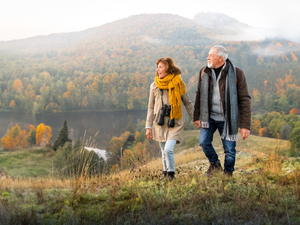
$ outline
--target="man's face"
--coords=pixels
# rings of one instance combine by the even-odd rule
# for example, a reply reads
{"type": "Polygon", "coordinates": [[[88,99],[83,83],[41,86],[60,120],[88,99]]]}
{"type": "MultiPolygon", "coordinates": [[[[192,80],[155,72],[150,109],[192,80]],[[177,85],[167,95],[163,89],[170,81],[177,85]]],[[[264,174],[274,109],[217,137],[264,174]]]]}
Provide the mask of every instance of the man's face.
{"type": "Polygon", "coordinates": [[[217,68],[221,66],[222,66],[223,62],[223,57],[221,56],[217,56],[216,53],[216,49],[214,48],[212,49],[211,49],[207,58],[207,66],[210,68],[217,68]]]}

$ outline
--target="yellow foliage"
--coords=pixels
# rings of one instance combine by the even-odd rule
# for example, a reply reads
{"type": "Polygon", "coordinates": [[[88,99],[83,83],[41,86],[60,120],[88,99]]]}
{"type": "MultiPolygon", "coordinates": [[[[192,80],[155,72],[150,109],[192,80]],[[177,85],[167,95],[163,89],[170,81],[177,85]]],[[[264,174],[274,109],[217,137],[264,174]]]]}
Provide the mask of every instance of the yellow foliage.
{"type": "Polygon", "coordinates": [[[11,130],[8,129],[6,134],[5,135],[1,140],[1,144],[2,148],[7,149],[14,149],[20,147],[28,147],[29,144],[27,140],[28,134],[27,136],[26,130],[21,130],[17,123],[15,126],[11,128],[11,130]]]}
{"type": "Polygon", "coordinates": [[[15,100],[12,100],[9,105],[9,107],[14,108],[16,104],[15,105],[15,100]]]}
{"type": "Polygon", "coordinates": [[[16,93],[18,93],[18,94],[22,93],[23,88],[23,84],[21,80],[18,79],[14,81],[14,83],[13,87],[16,93]]]}
{"type": "Polygon", "coordinates": [[[68,92],[63,93],[63,97],[65,98],[68,98],[70,96],[71,92],[70,91],[66,91],[68,92]]]}
{"type": "Polygon", "coordinates": [[[123,168],[127,168],[134,163],[134,156],[130,150],[127,149],[123,152],[122,163],[123,168]]]}
{"type": "Polygon", "coordinates": [[[138,131],[136,131],[135,136],[135,140],[137,140],[139,138],[140,134],[138,131]]]}
{"type": "Polygon", "coordinates": [[[255,134],[259,134],[259,133],[261,129],[261,123],[259,119],[253,119],[251,123],[251,132],[253,132],[255,134]]]}
{"type": "Polygon", "coordinates": [[[45,145],[50,143],[50,139],[52,136],[52,131],[51,127],[47,126],[46,126],[42,123],[38,125],[36,131],[36,144],[38,145],[45,146],[45,145]]]}
{"type": "Polygon", "coordinates": [[[116,164],[112,166],[111,171],[112,173],[116,173],[120,171],[119,164],[116,164]]]}

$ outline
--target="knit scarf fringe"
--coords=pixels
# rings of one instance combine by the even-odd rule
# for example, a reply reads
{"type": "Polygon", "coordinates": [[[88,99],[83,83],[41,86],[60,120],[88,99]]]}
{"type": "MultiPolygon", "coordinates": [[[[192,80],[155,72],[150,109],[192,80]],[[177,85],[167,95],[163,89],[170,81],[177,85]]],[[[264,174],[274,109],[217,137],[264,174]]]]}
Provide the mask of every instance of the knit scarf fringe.
{"type": "Polygon", "coordinates": [[[160,79],[157,75],[155,78],[155,83],[158,88],[163,89],[168,89],[169,91],[169,101],[171,105],[171,110],[170,119],[180,119],[182,115],[181,110],[181,96],[186,93],[187,93],[185,84],[179,74],[169,74],[169,75],[162,79],[160,79]]]}

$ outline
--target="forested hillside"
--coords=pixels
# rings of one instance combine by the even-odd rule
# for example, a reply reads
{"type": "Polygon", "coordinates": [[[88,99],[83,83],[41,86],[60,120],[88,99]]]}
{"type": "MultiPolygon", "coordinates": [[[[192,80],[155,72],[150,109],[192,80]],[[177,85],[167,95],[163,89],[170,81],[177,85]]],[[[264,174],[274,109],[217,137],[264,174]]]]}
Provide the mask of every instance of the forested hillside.
{"type": "MultiPolygon", "coordinates": [[[[80,32],[36,37],[17,41],[0,42],[0,110],[11,110],[19,112],[32,113],[55,112],[60,111],[146,109],[147,105],[149,86],[153,81],[155,74],[155,63],[158,58],[168,56],[173,57],[182,71],[182,77],[193,100],[199,71],[206,63],[207,54],[212,44],[222,44],[228,48],[230,58],[235,65],[243,69],[246,75],[249,86],[249,91],[255,95],[253,99],[253,107],[260,109],[283,111],[289,111],[294,108],[300,109],[300,68],[298,60],[300,56],[300,44],[280,39],[266,39],[261,41],[243,42],[224,42],[215,38],[222,34],[226,34],[226,30],[215,27],[213,22],[211,27],[204,26],[199,15],[193,20],[174,15],[162,14],[134,16],[98,27],[80,32]]],[[[246,26],[234,20],[237,34],[240,28],[246,26]]]]}

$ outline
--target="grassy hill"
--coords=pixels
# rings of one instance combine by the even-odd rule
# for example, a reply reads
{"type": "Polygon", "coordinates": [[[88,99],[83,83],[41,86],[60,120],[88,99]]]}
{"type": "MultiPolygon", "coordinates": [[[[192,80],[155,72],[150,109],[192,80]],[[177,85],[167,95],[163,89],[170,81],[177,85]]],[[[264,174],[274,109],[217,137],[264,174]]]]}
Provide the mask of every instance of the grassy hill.
{"type": "MultiPolygon", "coordinates": [[[[161,159],[154,160],[144,165],[139,165],[131,171],[127,170],[114,174],[89,177],[84,174],[79,177],[60,178],[52,175],[29,178],[13,177],[2,174],[0,178],[0,224],[146,224],[300,224],[300,196],[299,192],[300,178],[300,160],[283,156],[289,145],[287,141],[250,136],[246,141],[238,140],[236,171],[232,178],[224,177],[222,173],[209,178],[202,175],[209,165],[198,145],[194,148],[186,149],[182,146],[177,146],[175,158],[176,162],[176,178],[171,182],[161,177],[161,159]]],[[[8,174],[15,174],[14,164],[21,171],[25,171],[28,166],[33,170],[32,162],[45,161],[44,166],[46,170],[51,171],[51,161],[53,154],[49,150],[31,149],[12,152],[1,152],[1,165],[7,165],[8,174]]],[[[214,144],[223,162],[221,144],[216,135],[214,144]]],[[[186,131],[183,139],[187,139],[193,135],[198,135],[198,131],[186,131]]],[[[41,167],[37,162],[36,167],[41,167]]]]}

